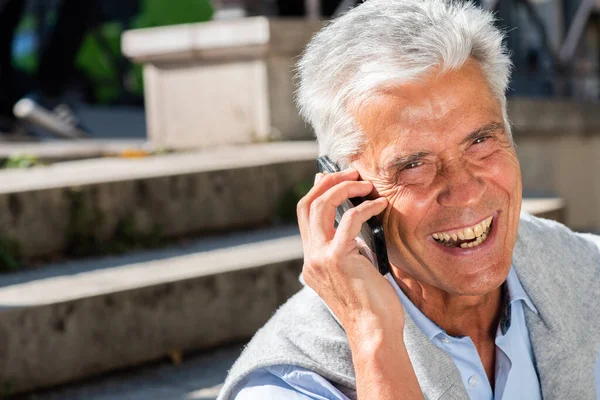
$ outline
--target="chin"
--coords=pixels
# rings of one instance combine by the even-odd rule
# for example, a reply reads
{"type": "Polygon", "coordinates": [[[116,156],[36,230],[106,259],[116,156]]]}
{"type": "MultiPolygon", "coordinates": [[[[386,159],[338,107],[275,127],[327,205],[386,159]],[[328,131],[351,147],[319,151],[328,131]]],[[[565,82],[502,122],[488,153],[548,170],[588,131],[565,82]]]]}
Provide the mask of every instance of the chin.
{"type": "Polygon", "coordinates": [[[510,264],[506,265],[502,264],[475,273],[464,275],[456,274],[450,287],[448,293],[451,294],[465,296],[481,296],[489,293],[499,288],[505,281],[508,275],[510,268],[510,264]]]}

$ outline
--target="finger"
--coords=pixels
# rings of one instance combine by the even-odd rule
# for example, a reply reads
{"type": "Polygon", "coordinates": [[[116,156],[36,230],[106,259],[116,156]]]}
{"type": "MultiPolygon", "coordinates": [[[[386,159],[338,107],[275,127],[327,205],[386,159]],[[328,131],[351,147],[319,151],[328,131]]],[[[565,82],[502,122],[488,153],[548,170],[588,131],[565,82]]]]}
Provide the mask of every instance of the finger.
{"type": "Polygon", "coordinates": [[[310,209],[309,222],[311,238],[318,241],[325,242],[332,240],[335,234],[334,222],[336,215],[336,208],[350,198],[367,196],[371,192],[373,187],[372,183],[365,181],[345,181],[331,188],[312,203],[310,209]]]}
{"type": "Polygon", "coordinates": [[[366,201],[344,214],[335,234],[334,242],[336,246],[346,246],[351,243],[354,248],[354,240],[360,233],[363,224],[367,222],[372,217],[380,214],[384,211],[388,204],[387,198],[382,197],[371,201],[366,201]]]}
{"type": "Polygon", "coordinates": [[[310,239],[310,229],[309,218],[310,208],[314,200],[320,196],[333,186],[345,181],[355,181],[358,179],[359,175],[357,171],[353,169],[348,169],[343,171],[334,173],[329,173],[325,174],[321,173],[317,174],[315,178],[315,184],[311,190],[297,203],[297,214],[300,231],[303,241],[310,239]]]}
{"type": "MultiPolygon", "coordinates": [[[[298,222],[300,230],[300,234],[302,239],[304,254],[308,254],[310,247],[310,236],[308,222],[308,213],[304,211],[304,205],[302,204],[306,202],[305,198],[301,200],[297,205],[297,212],[298,222]]],[[[315,176],[313,187],[324,177],[324,173],[319,172],[315,176]]]]}
{"type": "Polygon", "coordinates": [[[315,177],[315,184],[307,194],[302,198],[298,204],[298,217],[301,218],[300,214],[302,213],[304,218],[308,215],[309,209],[313,201],[322,195],[333,186],[345,181],[355,181],[360,177],[357,171],[353,169],[348,169],[340,172],[323,174],[321,173],[315,177]]]}

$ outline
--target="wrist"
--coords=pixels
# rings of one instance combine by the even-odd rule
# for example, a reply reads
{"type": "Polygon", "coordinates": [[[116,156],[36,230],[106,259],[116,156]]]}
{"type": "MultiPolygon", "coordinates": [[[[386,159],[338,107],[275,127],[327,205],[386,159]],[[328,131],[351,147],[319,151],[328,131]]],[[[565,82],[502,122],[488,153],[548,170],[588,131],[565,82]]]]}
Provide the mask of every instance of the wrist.
{"type": "Polygon", "coordinates": [[[353,353],[362,354],[375,354],[388,351],[399,350],[405,349],[404,342],[404,320],[403,315],[399,318],[395,318],[393,315],[382,317],[370,314],[358,316],[349,326],[346,331],[351,349],[353,353]]]}

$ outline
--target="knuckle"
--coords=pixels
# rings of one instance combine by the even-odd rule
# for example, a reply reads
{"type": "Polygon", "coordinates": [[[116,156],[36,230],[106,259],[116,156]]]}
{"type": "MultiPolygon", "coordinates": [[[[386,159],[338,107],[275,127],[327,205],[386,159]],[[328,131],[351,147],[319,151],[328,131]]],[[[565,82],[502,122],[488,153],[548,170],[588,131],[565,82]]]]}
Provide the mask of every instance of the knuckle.
{"type": "Polygon", "coordinates": [[[347,218],[352,221],[357,219],[361,216],[361,212],[359,208],[353,208],[347,211],[346,211],[345,215],[347,215],[347,218]]]}
{"type": "Polygon", "coordinates": [[[305,209],[306,211],[308,201],[306,197],[304,197],[300,199],[297,204],[296,207],[297,214],[300,214],[304,212],[305,209]]]}
{"type": "Polygon", "coordinates": [[[324,205],[324,200],[322,196],[311,203],[310,208],[311,213],[313,213],[317,212],[322,209],[324,205]]]}
{"type": "Polygon", "coordinates": [[[329,186],[333,184],[336,180],[336,173],[328,173],[324,175],[320,182],[322,184],[329,186]]]}
{"type": "Polygon", "coordinates": [[[337,268],[338,265],[340,265],[340,254],[337,248],[336,248],[332,246],[324,255],[323,260],[323,264],[327,266],[327,268],[337,268]]]}
{"type": "Polygon", "coordinates": [[[302,272],[303,276],[305,276],[312,277],[316,275],[319,275],[321,271],[320,264],[309,259],[309,260],[305,261],[303,265],[302,272]]]}

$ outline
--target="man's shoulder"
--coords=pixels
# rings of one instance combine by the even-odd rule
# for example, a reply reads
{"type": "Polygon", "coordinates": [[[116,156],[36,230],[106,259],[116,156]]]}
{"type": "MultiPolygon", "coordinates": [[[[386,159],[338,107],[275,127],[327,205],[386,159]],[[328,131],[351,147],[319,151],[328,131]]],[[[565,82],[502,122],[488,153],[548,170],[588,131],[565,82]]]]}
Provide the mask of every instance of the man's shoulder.
{"type": "Polygon", "coordinates": [[[546,251],[566,251],[571,252],[588,249],[600,250],[600,236],[591,234],[584,234],[573,231],[563,224],[556,221],[537,217],[527,213],[523,212],[520,217],[520,221],[518,233],[517,246],[522,245],[530,245],[532,242],[541,243],[546,251]]]}
{"type": "Polygon", "coordinates": [[[557,222],[522,214],[517,242],[513,254],[513,265],[524,288],[536,307],[547,319],[564,320],[566,325],[581,326],[600,324],[600,320],[595,311],[600,301],[597,295],[600,284],[600,238],[594,235],[587,235],[574,232],[567,227],[557,222]]]}
{"type": "MultiPolygon", "coordinates": [[[[225,383],[222,394],[228,393],[245,377],[253,371],[275,365],[292,365],[310,370],[337,384],[354,387],[354,373],[351,361],[351,355],[345,333],[323,302],[314,291],[306,287],[287,301],[255,335],[246,347],[232,368],[225,383]]],[[[224,396],[219,398],[228,399],[224,396]]]]}

